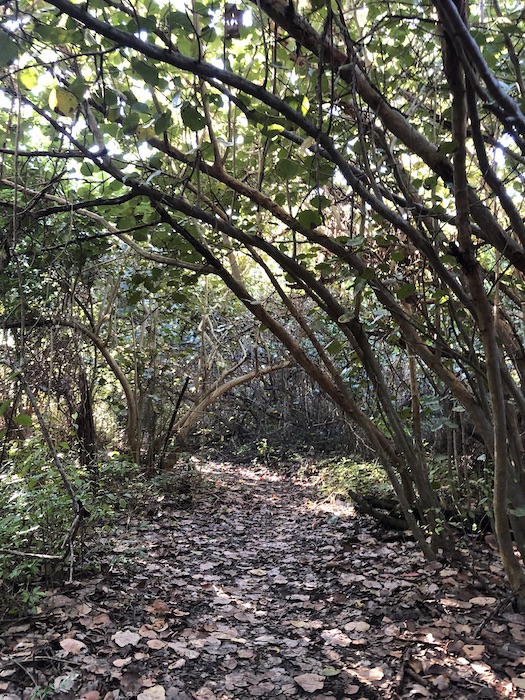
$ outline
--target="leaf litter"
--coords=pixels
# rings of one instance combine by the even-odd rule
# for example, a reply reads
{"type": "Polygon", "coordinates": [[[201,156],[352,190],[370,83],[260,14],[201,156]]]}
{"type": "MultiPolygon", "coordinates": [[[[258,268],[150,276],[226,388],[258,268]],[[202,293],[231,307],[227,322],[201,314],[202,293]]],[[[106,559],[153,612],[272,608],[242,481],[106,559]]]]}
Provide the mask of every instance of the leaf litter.
{"type": "Polygon", "coordinates": [[[372,521],[356,515],[350,503],[324,498],[311,483],[258,464],[239,464],[202,458],[199,471],[216,486],[193,500],[192,512],[161,503],[152,516],[128,517],[104,536],[104,554],[99,556],[100,573],[48,591],[42,609],[27,621],[4,622],[0,634],[0,700],[32,700],[43,696],[65,700],[160,700],[229,700],[251,698],[343,700],[418,698],[525,698],[525,617],[501,605],[503,572],[493,548],[484,541],[467,543],[477,565],[426,563],[410,536],[377,529],[372,521]]]}

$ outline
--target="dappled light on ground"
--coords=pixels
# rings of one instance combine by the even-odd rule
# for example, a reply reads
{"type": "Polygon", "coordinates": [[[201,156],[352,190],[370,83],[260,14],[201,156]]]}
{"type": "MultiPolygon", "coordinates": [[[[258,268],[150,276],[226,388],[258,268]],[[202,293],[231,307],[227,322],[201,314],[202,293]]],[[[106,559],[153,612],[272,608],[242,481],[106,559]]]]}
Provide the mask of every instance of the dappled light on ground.
{"type": "Polygon", "coordinates": [[[229,700],[249,698],[383,699],[410,698],[525,698],[525,619],[508,608],[497,610],[501,569],[495,554],[484,542],[471,542],[480,569],[476,575],[462,564],[426,563],[409,535],[376,530],[370,521],[356,517],[351,504],[328,500],[309,483],[279,474],[277,467],[207,461],[198,466],[210,487],[195,495],[192,510],[175,509],[162,502],[138,515],[124,516],[119,524],[100,536],[101,553],[88,555],[99,562],[99,572],[79,575],[73,584],[55,587],[35,617],[3,625],[0,694],[3,700],[45,696],[30,693],[36,689],[63,700],[119,700],[125,698],[187,700],[229,700]]]}

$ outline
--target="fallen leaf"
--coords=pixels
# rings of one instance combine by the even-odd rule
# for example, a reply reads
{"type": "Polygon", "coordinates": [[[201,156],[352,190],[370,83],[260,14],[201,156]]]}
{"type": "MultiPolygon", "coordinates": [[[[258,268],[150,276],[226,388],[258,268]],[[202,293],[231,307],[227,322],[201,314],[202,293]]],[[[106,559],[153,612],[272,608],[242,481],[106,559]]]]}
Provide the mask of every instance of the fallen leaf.
{"type": "Polygon", "coordinates": [[[192,692],[193,697],[197,700],[217,700],[217,696],[207,687],[203,687],[196,692],[192,692]]]}
{"type": "Polygon", "coordinates": [[[479,596],[470,599],[469,602],[474,605],[484,606],[487,605],[492,605],[496,603],[497,602],[496,598],[492,597],[479,596]]]}
{"type": "Polygon", "coordinates": [[[321,673],[323,676],[330,677],[335,676],[341,673],[341,669],[339,669],[332,667],[326,667],[322,669],[321,673]]]}
{"type": "Polygon", "coordinates": [[[352,684],[350,685],[345,686],[345,694],[348,695],[354,695],[358,693],[360,689],[360,686],[352,684]]]}
{"type": "Polygon", "coordinates": [[[162,649],[166,647],[167,643],[162,640],[156,639],[149,639],[146,644],[151,649],[158,650],[162,649]]]}
{"type": "Polygon", "coordinates": [[[313,673],[307,673],[294,677],[294,680],[305,692],[312,693],[318,690],[322,690],[324,686],[324,679],[321,675],[313,673]]]}
{"type": "Polygon", "coordinates": [[[450,684],[450,681],[449,677],[444,674],[440,674],[440,675],[433,679],[432,684],[440,690],[444,690],[448,688],[450,684]]]}
{"type": "Polygon", "coordinates": [[[117,668],[122,668],[131,663],[132,659],[132,657],[127,657],[123,659],[119,658],[118,658],[112,661],[113,665],[117,668]]]}
{"type": "Polygon", "coordinates": [[[66,638],[60,641],[61,648],[68,654],[78,654],[83,651],[87,650],[87,646],[81,641],[73,638],[66,638]]]}
{"type": "Polygon", "coordinates": [[[362,632],[370,630],[370,624],[361,620],[356,621],[352,621],[344,625],[344,630],[350,632],[355,631],[362,632]]]}
{"type": "Polygon", "coordinates": [[[160,685],[156,685],[143,691],[137,696],[137,700],[164,700],[166,697],[166,693],[164,688],[160,685]]]}
{"type": "Polygon", "coordinates": [[[511,679],[512,683],[516,688],[525,689],[525,679],[516,677],[511,679]]]}
{"type": "Polygon", "coordinates": [[[360,678],[364,680],[371,681],[377,681],[382,680],[384,676],[384,672],[382,668],[378,667],[369,668],[363,666],[356,669],[355,674],[360,678]]]}
{"type": "Polygon", "coordinates": [[[430,697],[431,693],[423,686],[419,684],[414,684],[416,685],[413,685],[407,696],[410,697],[417,695],[423,696],[424,697],[430,697]]]}
{"type": "Polygon", "coordinates": [[[352,640],[339,629],[333,629],[329,630],[324,630],[321,634],[321,636],[328,644],[336,646],[346,647],[350,645],[352,640]]]}
{"type": "Polygon", "coordinates": [[[149,639],[156,639],[158,635],[156,631],[145,625],[142,625],[138,632],[139,633],[141,637],[149,639]]]}
{"type": "Polygon", "coordinates": [[[74,685],[76,680],[80,674],[77,672],[73,672],[68,674],[60,676],[54,679],[53,686],[55,691],[60,693],[64,693],[70,691],[74,685]]]}
{"type": "Polygon", "coordinates": [[[169,607],[167,603],[160,599],[156,599],[150,604],[145,606],[144,609],[149,612],[159,615],[166,615],[169,611],[169,607]]]}
{"type": "Polygon", "coordinates": [[[481,659],[483,654],[485,651],[485,645],[463,645],[463,652],[466,657],[471,660],[477,660],[481,659]]]}
{"type": "Polygon", "coordinates": [[[128,645],[134,645],[138,644],[141,639],[140,635],[138,633],[127,630],[123,630],[115,633],[111,638],[119,647],[124,647],[128,645]]]}

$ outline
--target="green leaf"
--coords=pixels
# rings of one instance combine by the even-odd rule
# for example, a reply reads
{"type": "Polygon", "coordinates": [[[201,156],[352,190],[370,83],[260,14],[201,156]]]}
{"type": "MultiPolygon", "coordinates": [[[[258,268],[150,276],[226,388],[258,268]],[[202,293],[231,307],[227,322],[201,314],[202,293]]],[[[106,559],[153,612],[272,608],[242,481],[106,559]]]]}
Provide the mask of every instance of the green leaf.
{"type": "Polygon", "coordinates": [[[134,102],[131,106],[131,110],[140,114],[144,114],[149,115],[150,113],[150,108],[147,104],[140,102],[134,102]]]}
{"type": "Polygon", "coordinates": [[[343,349],[346,345],[346,341],[335,339],[330,342],[325,348],[327,352],[333,355],[338,355],[343,349]]]}
{"type": "Polygon", "coordinates": [[[358,236],[351,238],[350,238],[346,241],[346,245],[353,248],[357,248],[361,246],[363,243],[365,239],[364,235],[360,235],[362,236],[358,236]]]}
{"type": "Polygon", "coordinates": [[[91,162],[86,161],[81,165],[80,172],[83,176],[88,177],[92,175],[94,171],[94,168],[91,162]]]}
{"type": "Polygon", "coordinates": [[[414,294],[416,292],[416,288],[414,283],[404,283],[396,292],[396,296],[401,300],[403,300],[414,294]]]}
{"type": "Polygon", "coordinates": [[[178,48],[181,53],[192,58],[199,58],[199,42],[195,38],[193,34],[184,34],[180,33],[182,34],[178,36],[177,41],[178,48]]]}
{"type": "Polygon", "coordinates": [[[64,28],[58,27],[51,24],[37,24],[34,28],[34,34],[40,37],[41,40],[54,46],[66,44],[78,44],[80,33],[76,27],[73,31],[64,28]]]}
{"type": "Polygon", "coordinates": [[[84,97],[89,87],[89,83],[82,78],[77,78],[68,85],[68,89],[76,96],[79,101],[84,99],[84,97]]]}
{"type": "Polygon", "coordinates": [[[454,153],[459,147],[459,143],[457,140],[453,140],[449,142],[444,142],[439,145],[438,152],[441,154],[445,155],[454,153]]]}
{"type": "Polygon", "coordinates": [[[19,48],[17,44],[8,36],[2,34],[2,39],[0,42],[0,66],[7,66],[18,57],[19,53],[19,48]]]}
{"type": "Polygon", "coordinates": [[[154,280],[149,278],[148,278],[144,281],[144,285],[147,290],[151,292],[155,292],[157,290],[158,286],[154,280]]]}
{"type": "Polygon", "coordinates": [[[341,673],[341,669],[339,669],[332,667],[326,667],[322,669],[321,674],[327,677],[335,676],[341,673]]]}
{"type": "Polygon", "coordinates": [[[131,234],[133,238],[133,239],[139,242],[144,242],[148,240],[148,229],[145,227],[132,231],[131,234]]]}
{"type": "Polygon", "coordinates": [[[375,279],[376,276],[373,268],[368,267],[363,270],[359,275],[360,278],[364,280],[370,280],[375,279]]]}
{"type": "Polygon", "coordinates": [[[9,399],[5,399],[0,406],[0,417],[3,416],[10,405],[10,401],[9,399]]]}
{"type": "Polygon", "coordinates": [[[301,168],[301,164],[288,158],[281,158],[277,164],[275,170],[278,176],[288,179],[293,177],[297,175],[301,168]]]}
{"type": "Polygon", "coordinates": [[[181,29],[189,33],[194,33],[195,29],[189,17],[184,13],[178,10],[169,13],[166,18],[166,24],[173,30],[181,29]]]}
{"type": "Polygon", "coordinates": [[[521,506],[517,507],[519,508],[511,509],[510,508],[509,513],[514,516],[519,518],[524,517],[525,517],[525,505],[521,506]]]}
{"type": "Polygon", "coordinates": [[[31,426],[32,424],[32,419],[30,415],[26,414],[20,414],[16,416],[15,415],[14,422],[17,424],[23,426],[31,426]]]}
{"type": "Polygon", "coordinates": [[[132,59],[131,64],[134,71],[149,85],[155,87],[159,85],[159,76],[157,68],[143,61],[136,59],[132,59]]]}
{"type": "Polygon", "coordinates": [[[332,202],[329,198],[323,195],[315,195],[310,201],[310,205],[315,209],[321,210],[329,206],[331,206],[332,202]]]}
{"type": "Polygon", "coordinates": [[[165,132],[171,123],[172,121],[172,114],[170,110],[167,111],[160,115],[155,121],[154,129],[156,134],[159,135],[165,132]]]}
{"type": "Polygon", "coordinates": [[[319,211],[311,210],[307,209],[300,212],[297,216],[297,220],[300,224],[309,228],[314,228],[322,224],[322,216],[319,211]]]}
{"type": "Polygon", "coordinates": [[[306,156],[304,159],[304,164],[308,173],[309,173],[310,182],[318,184],[325,184],[332,180],[334,172],[335,166],[331,163],[323,159],[319,160],[317,156],[306,156]]]}
{"type": "Polygon", "coordinates": [[[205,117],[201,114],[197,108],[190,104],[186,103],[181,110],[181,117],[183,122],[185,126],[194,131],[199,131],[206,125],[206,121],[205,117]]]}

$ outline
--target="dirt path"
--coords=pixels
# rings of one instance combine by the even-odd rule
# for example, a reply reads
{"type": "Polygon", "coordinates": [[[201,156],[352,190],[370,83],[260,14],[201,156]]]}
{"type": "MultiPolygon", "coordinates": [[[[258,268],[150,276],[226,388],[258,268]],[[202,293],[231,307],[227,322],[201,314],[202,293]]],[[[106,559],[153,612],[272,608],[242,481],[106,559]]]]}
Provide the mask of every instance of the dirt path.
{"type": "Polygon", "coordinates": [[[490,589],[502,578],[497,559],[483,542],[482,551],[485,588],[474,587],[471,573],[460,568],[425,563],[412,541],[373,531],[372,525],[356,518],[349,504],[323,502],[313,486],[280,476],[263,467],[208,462],[200,468],[218,487],[198,497],[191,512],[173,508],[173,504],[160,503],[152,514],[134,518],[109,532],[101,573],[53,591],[39,616],[5,627],[1,637],[0,700],[44,698],[99,700],[134,698],[141,700],[228,700],[248,698],[300,699],[479,698],[525,698],[525,619],[507,609],[490,618],[498,605],[490,589]]]}

